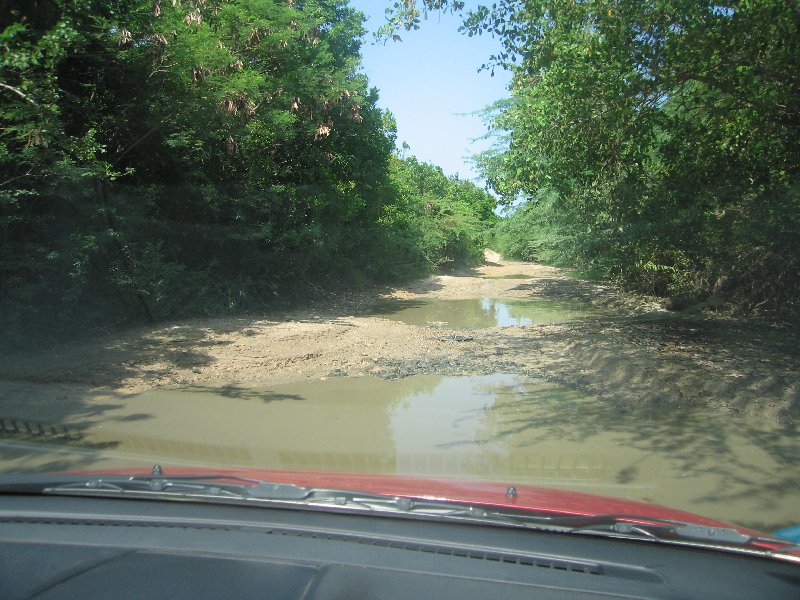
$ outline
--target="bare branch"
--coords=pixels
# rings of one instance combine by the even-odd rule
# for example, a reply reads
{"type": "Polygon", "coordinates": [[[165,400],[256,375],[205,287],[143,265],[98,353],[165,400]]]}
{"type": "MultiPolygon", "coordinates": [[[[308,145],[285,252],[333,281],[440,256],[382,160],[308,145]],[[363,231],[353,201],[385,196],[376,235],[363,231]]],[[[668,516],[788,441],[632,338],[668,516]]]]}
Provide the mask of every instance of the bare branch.
{"type": "Polygon", "coordinates": [[[38,108],[39,106],[35,101],[18,89],[4,83],[0,82],[0,88],[6,89],[14,93],[32,105],[38,108]]]}
{"type": "Polygon", "coordinates": [[[16,180],[31,176],[36,177],[36,176],[32,174],[32,169],[29,169],[26,173],[13,177],[4,181],[0,182],[0,189],[12,182],[16,180]]]}

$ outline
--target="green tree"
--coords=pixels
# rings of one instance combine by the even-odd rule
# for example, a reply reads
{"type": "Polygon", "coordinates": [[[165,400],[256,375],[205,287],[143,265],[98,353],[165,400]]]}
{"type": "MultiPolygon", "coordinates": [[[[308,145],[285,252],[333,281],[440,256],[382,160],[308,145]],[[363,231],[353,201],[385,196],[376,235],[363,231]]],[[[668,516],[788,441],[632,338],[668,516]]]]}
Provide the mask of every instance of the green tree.
{"type": "MultiPolygon", "coordinates": [[[[644,3],[628,0],[548,0],[530,1],[503,0],[465,15],[464,32],[499,36],[504,50],[487,61],[488,68],[501,67],[512,69],[511,99],[496,106],[490,124],[503,134],[498,147],[477,159],[484,175],[507,201],[521,196],[535,202],[547,196],[546,208],[517,212],[513,218],[527,222],[534,245],[543,240],[542,224],[553,230],[548,243],[558,243],[560,255],[598,267],[628,283],[655,293],[724,293],[742,308],[797,313],[800,228],[798,224],[800,173],[800,13],[796,2],[749,0],[738,2],[697,2],[693,0],[660,0],[644,3]]],[[[398,2],[383,34],[418,27],[425,10],[458,9],[455,2],[398,2]]]]}
{"type": "Polygon", "coordinates": [[[341,0],[203,0],[159,1],[39,0],[11,3],[0,24],[0,301],[4,323],[22,319],[54,322],[79,311],[126,318],[138,311],[156,318],[188,311],[242,308],[271,297],[278,286],[306,275],[326,276],[368,263],[364,244],[379,242],[384,203],[390,201],[388,167],[394,140],[391,118],[376,107],[377,93],[357,70],[363,17],[341,0]]]}
{"type": "Polygon", "coordinates": [[[397,251],[403,263],[426,271],[474,265],[480,263],[492,228],[497,219],[494,213],[496,201],[492,195],[468,181],[446,176],[440,167],[419,161],[413,156],[403,159],[393,157],[390,173],[397,200],[386,208],[383,221],[403,242],[397,244],[397,251]]]}

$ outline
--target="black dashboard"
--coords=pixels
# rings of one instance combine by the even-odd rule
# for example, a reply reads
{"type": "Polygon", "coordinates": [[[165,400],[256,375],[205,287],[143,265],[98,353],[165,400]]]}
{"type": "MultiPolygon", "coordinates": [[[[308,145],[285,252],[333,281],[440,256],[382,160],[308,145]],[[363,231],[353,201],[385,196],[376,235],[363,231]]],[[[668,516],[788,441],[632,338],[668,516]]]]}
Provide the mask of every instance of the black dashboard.
{"type": "Polygon", "coordinates": [[[687,599],[692,598],[800,598],[800,565],[755,557],[629,541],[386,516],[167,501],[12,495],[0,497],[0,595],[1,599],[120,598],[242,598],[307,599],[436,598],[440,600],[472,598],[552,598],[556,599],[637,598],[687,599]]]}

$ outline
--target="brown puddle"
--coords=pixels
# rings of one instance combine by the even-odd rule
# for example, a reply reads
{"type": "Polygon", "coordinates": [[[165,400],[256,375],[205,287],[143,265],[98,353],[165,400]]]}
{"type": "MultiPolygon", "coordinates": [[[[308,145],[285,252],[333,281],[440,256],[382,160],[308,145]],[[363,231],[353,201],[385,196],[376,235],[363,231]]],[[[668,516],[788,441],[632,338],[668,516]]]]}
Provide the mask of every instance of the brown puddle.
{"type": "Polygon", "coordinates": [[[366,316],[376,316],[398,321],[417,326],[437,324],[456,329],[477,329],[497,327],[523,326],[537,324],[548,324],[603,317],[606,313],[588,304],[568,301],[482,298],[483,299],[463,299],[391,300],[379,303],[366,316]]]}
{"type": "MultiPolygon", "coordinates": [[[[511,485],[531,484],[654,502],[769,531],[800,522],[800,438],[797,431],[759,421],[689,409],[621,411],[563,386],[509,375],[465,377],[416,376],[390,382],[374,378],[342,378],[268,388],[229,386],[158,390],[98,405],[98,410],[69,418],[62,426],[81,433],[81,439],[44,443],[33,437],[0,439],[0,460],[4,471],[146,467],[158,462],[164,465],[194,465],[373,472],[492,480],[511,485]]],[[[42,418],[33,411],[18,418],[42,418]]]]}
{"type": "Polygon", "coordinates": [[[483,279],[498,280],[529,280],[535,278],[531,275],[522,273],[514,274],[496,276],[482,275],[481,278],[483,279]]]}

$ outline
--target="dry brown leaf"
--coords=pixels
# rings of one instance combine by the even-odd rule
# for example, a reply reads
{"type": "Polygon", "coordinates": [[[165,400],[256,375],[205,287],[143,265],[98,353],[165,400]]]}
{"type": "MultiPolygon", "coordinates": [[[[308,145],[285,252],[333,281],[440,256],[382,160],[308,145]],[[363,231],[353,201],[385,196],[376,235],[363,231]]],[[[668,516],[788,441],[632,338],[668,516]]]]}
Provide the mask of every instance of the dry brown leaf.
{"type": "Polygon", "coordinates": [[[132,42],[132,34],[129,30],[125,28],[120,28],[118,36],[118,44],[121,46],[129,44],[132,42]]]}
{"type": "Polygon", "coordinates": [[[188,13],[184,18],[184,23],[188,26],[194,25],[199,26],[202,22],[202,16],[199,9],[194,9],[188,13]]]}
{"type": "Polygon", "coordinates": [[[315,133],[315,140],[320,140],[329,137],[332,130],[332,121],[327,121],[329,122],[319,125],[315,133]]]}
{"type": "Polygon", "coordinates": [[[159,33],[149,34],[148,38],[157,46],[164,47],[168,45],[168,41],[166,37],[162,34],[159,33]]]}

